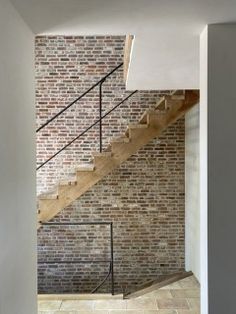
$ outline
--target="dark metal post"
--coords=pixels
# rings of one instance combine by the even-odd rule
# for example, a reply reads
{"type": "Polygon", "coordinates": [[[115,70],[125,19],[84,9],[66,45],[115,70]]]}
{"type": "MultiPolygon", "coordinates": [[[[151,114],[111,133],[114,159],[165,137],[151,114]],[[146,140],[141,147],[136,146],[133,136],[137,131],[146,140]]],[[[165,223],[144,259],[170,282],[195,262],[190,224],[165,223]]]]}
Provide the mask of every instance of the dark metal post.
{"type": "Polygon", "coordinates": [[[64,261],[57,260],[45,261],[38,261],[38,264],[76,264],[97,263],[101,263],[103,264],[109,262],[109,271],[108,273],[102,282],[94,289],[93,289],[91,293],[95,293],[106,281],[110,276],[111,280],[111,294],[114,295],[114,269],[113,264],[114,266],[113,249],[113,223],[111,222],[63,222],[65,223],[57,222],[44,222],[43,221],[42,226],[69,226],[90,225],[105,225],[110,226],[110,260],[88,260],[82,261],[84,260],[64,261]]]}
{"type": "Polygon", "coordinates": [[[110,234],[111,240],[110,238],[111,242],[110,240],[111,245],[111,249],[109,250],[111,250],[110,254],[111,252],[111,294],[114,295],[114,263],[113,248],[113,224],[111,221],[110,226],[110,234]]]}
{"type": "Polygon", "coordinates": [[[100,144],[100,154],[102,151],[102,85],[104,81],[102,81],[99,85],[99,120],[100,118],[99,126],[99,134],[100,142],[99,140],[100,144]]]}

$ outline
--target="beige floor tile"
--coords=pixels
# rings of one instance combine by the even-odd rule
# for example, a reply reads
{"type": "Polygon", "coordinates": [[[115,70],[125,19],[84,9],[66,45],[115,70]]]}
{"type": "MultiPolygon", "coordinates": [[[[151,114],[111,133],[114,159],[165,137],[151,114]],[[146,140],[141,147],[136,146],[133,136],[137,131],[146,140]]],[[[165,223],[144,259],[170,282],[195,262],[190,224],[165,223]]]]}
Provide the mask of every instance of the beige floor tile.
{"type": "Polygon", "coordinates": [[[164,290],[179,289],[183,289],[179,282],[174,282],[176,283],[173,283],[167,286],[161,288],[160,290],[164,290]]]}
{"type": "Polygon", "coordinates": [[[95,300],[94,303],[94,309],[99,310],[121,310],[126,309],[126,300],[95,300]]]}
{"type": "Polygon", "coordinates": [[[62,311],[64,310],[60,311],[60,310],[53,313],[55,314],[78,314],[78,312],[76,311],[62,311]]]}
{"type": "Polygon", "coordinates": [[[171,294],[170,290],[165,289],[163,290],[158,289],[143,296],[144,299],[145,297],[152,298],[160,298],[158,299],[165,298],[172,298],[172,294],[171,294]]]}
{"type": "Polygon", "coordinates": [[[63,301],[61,306],[61,310],[66,310],[85,311],[89,311],[93,310],[94,306],[94,301],[90,300],[66,300],[64,301],[63,301]]]}
{"type": "Polygon", "coordinates": [[[177,298],[200,298],[200,290],[198,289],[172,289],[174,290],[170,290],[172,297],[177,298]]]}
{"type": "MultiPolygon", "coordinates": [[[[64,312],[59,311],[59,312],[55,314],[61,314],[61,313],[65,314],[63,313],[68,314],[66,313],[71,314],[69,313],[78,314],[109,314],[109,311],[107,310],[81,310],[81,311],[79,310],[77,311],[71,311],[73,312],[69,311],[70,312],[66,311],[62,311],[64,312]]],[[[45,314],[47,314],[46,312],[45,314]]]]}
{"type": "Polygon", "coordinates": [[[67,310],[69,311],[65,310],[66,311],[62,310],[60,310],[62,311],[58,310],[60,311],[41,311],[37,313],[40,314],[109,314],[109,311],[107,310],[85,310],[73,311],[67,310]]]}
{"type": "Polygon", "coordinates": [[[200,301],[200,289],[186,289],[185,291],[187,299],[188,298],[198,298],[200,301]]]}
{"type": "Polygon", "coordinates": [[[189,304],[190,309],[199,310],[200,308],[200,299],[196,298],[188,298],[187,300],[189,304]]]}
{"type": "Polygon", "coordinates": [[[170,292],[173,298],[186,298],[186,293],[185,291],[187,290],[183,289],[173,289],[171,290],[170,291],[170,292]]]}
{"type": "Polygon", "coordinates": [[[109,314],[109,311],[107,310],[85,310],[83,311],[77,311],[74,313],[79,314],[109,314]]]}
{"type": "Polygon", "coordinates": [[[176,298],[177,299],[171,298],[173,299],[157,299],[157,304],[159,309],[189,309],[188,303],[186,299],[176,298]]]}
{"type": "Polygon", "coordinates": [[[184,289],[199,289],[199,284],[195,278],[193,277],[189,277],[184,279],[183,279],[178,282],[180,286],[184,289]]]}
{"type": "Polygon", "coordinates": [[[175,310],[158,310],[157,314],[177,314],[177,311],[175,310]]]}
{"type": "Polygon", "coordinates": [[[111,310],[110,309],[109,314],[144,314],[143,310],[138,311],[140,310],[111,310]]]}
{"type": "Polygon", "coordinates": [[[79,312],[75,311],[63,311],[57,310],[59,311],[48,311],[38,312],[38,314],[80,314],[79,312]]]}
{"type": "Polygon", "coordinates": [[[57,314],[84,314],[77,311],[62,311],[64,310],[56,312],[54,313],[57,314]]]}
{"type": "Polygon", "coordinates": [[[67,300],[63,301],[59,300],[55,300],[51,301],[47,300],[41,300],[38,302],[39,306],[39,310],[38,314],[200,314],[200,289],[199,284],[194,277],[189,277],[180,281],[147,294],[141,297],[129,300],[116,299],[104,300],[67,300]]]}
{"type": "Polygon", "coordinates": [[[194,284],[197,288],[200,288],[200,284],[198,280],[197,280],[195,276],[194,276],[190,277],[190,278],[194,284]]]}
{"type": "Polygon", "coordinates": [[[48,310],[46,311],[55,310],[59,310],[61,306],[62,302],[63,301],[58,300],[54,300],[52,301],[38,301],[38,309],[39,311],[43,311],[48,310]]]}
{"type": "Polygon", "coordinates": [[[176,314],[178,313],[174,310],[159,310],[155,311],[144,311],[144,314],[176,314]]]}
{"type": "Polygon", "coordinates": [[[155,299],[151,298],[137,298],[139,299],[135,299],[127,300],[127,309],[138,310],[157,310],[157,305],[155,299]]]}
{"type": "Polygon", "coordinates": [[[177,310],[177,314],[200,314],[200,309],[199,311],[197,310],[177,310]]]}

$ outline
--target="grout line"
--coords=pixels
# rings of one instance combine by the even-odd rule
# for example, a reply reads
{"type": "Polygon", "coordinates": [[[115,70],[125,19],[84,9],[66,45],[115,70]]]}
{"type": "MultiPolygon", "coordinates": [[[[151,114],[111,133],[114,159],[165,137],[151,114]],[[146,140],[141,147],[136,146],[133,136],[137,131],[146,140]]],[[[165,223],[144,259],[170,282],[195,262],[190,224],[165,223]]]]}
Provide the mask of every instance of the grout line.
{"type": "Polygon", "coordinates": [[[96,300],[92,300],[92,309],[93,313],[95,310],[95,302],[94,301],[96,300]]]}
{"type": "Polygon", "coordinates": [[[172,294],[171,289],[166,289],[166,290],[170,296],[169,297],[169,298],[174,299],[174,295],[172,294]]]}
{"type": "Polygon", "coordinates": [[[185,298],[186,301],[190,310],[192,310],[191,304],[189,302],[188,298],[185,298]]]}
{"type": "Polygon", "coordinates": [[[157,310],[159,310],[158,301],[157,297],[156,299],[155,297],[156,306],[157,310]]]}
{"type": "Polygon", "coordinates": [[[59,312],[61,310],[62,304],[63,302],[62,299],[59,307],[59,312]]]}
{"type": "Polygon", "coordinates": [[[175,296],[174,296],[172,291],[175,289],[171,289],[169,290],[172,298],[175,298],[175,296]]]}

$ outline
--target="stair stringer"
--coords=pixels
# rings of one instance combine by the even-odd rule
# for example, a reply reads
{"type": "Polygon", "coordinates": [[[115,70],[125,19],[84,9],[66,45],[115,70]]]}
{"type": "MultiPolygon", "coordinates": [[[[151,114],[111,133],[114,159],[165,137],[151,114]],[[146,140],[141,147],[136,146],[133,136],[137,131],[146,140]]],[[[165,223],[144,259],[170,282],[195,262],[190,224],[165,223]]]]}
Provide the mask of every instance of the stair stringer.
{"type": "Polygon", "coordinates": [[[191,276],[194,274],[190,271],[183,271],[181,272],[175,273],[167,275],[162,275],[158,278],[145,283],[146,284],[141,285],[135,289],[131,292],[128,292],[124,294],[124,299],[130,299],[139,297],[156,290],[169,285],[175,282],[191,276]]]}
{"type": "MultiPolygon", "coordinates": [[[[157,111],[149,112],[140,119],[140,124],[128,126],[125,136],[129,138],[129,141],[113,142],[110,143],[111,152],[97,153],[94,154],[94,171],[77,171],[75,184],[64,184],[58,185],[58,196],[51,198],[39,198],[38,215],[38,222],[47,222],[57,215],[60,211],[69,205],[81,196],[104,177],[118,167],[131,156],[137,152],[142,147],[149,143],[148,142],[157,137],[169,126],[185,115],[185,113],[193,107],[199,100],[199,91],[185,91],[185,99],[174,99],[169,96],[165,97],[162,101],[167,102],[169,106],[165,113],[157,111]]],[[[160,102],[157,107],[162,103],[160,102]]]]}

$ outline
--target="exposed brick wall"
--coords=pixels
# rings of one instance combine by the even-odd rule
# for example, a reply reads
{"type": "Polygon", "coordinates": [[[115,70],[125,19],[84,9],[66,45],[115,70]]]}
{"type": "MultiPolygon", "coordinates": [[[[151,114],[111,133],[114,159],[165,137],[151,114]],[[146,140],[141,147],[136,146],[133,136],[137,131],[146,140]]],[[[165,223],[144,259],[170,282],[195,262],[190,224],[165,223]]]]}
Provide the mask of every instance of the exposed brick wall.
{"type": "MultiPolygon", "coordinates": [[[[59,221],[114,221],[115,276],[117,292],[137,284],[153,278],[157,275],[176,271],[184,267],[184,120],[181,119],[162,134],[158,141],[154,140],[144,147],[121,166],[97,184],[89,191],[55,218],[59,221]]],[[[40,37],[36,37],[36,46],[37,126],[41,125],[50,116],[66,105],[122,61],[124,38],[119,36],[65,37],[40,37]]],[[[98,258],[108,258],[109,234],[107,228],[103,227],[62,227],[40,228],[38,236],[39,260],[63,259],[70,260],[98,258]]],[[[37,161],[39,164],[98,118],[98,96],[97,91],[78,104],[38,135],[37,161]]],[[[39,265],[39,291],[48,293],[57,292],[89,292],[104,277],[109,265],[93,267],[89,265],[39,265]]],[[[59,179],[72,172],[79,162],[89,160],[91,150],[97,149],[98,128],[95,128],[66,151],[38,172],[38,193],[52,188],[59,179]]],[[[104,124],[104,142],[107,143],[110,137],[121,135],[129,122],[136,122],[145,109],[153,107],[162,92],[156,91],[143,91],[138,93],[128,102],[110,116],[104,124]]],[[[126,93],[121,70],[104,84],[104,107],[106,111],[121,100],[126,93]]]]}
{"type": "MultiPolygon", "coordinates": [[[[45,227],[39,231],[38,242],[39,249],[38,253],[39,262],[47,260],[50,261],[54,260],[67,261],[110,260],[109,252],[110,242],[109,226],[59,226],[51,227],[45,227]]],[[[98,265],[93,263],[69,264],[56,264],[50,265],[40,264],[38,270],[38,274],[39,292],[46,293],[51,293],[90,292],[104,279],[108,271],[109,263],[103,263],[98,265]]],[[[107,284],[102,288],[107,291],[108,285],[107,284]]],[[[76,220],[71,217],[69,221],[75,222],[76,220]]]]}

